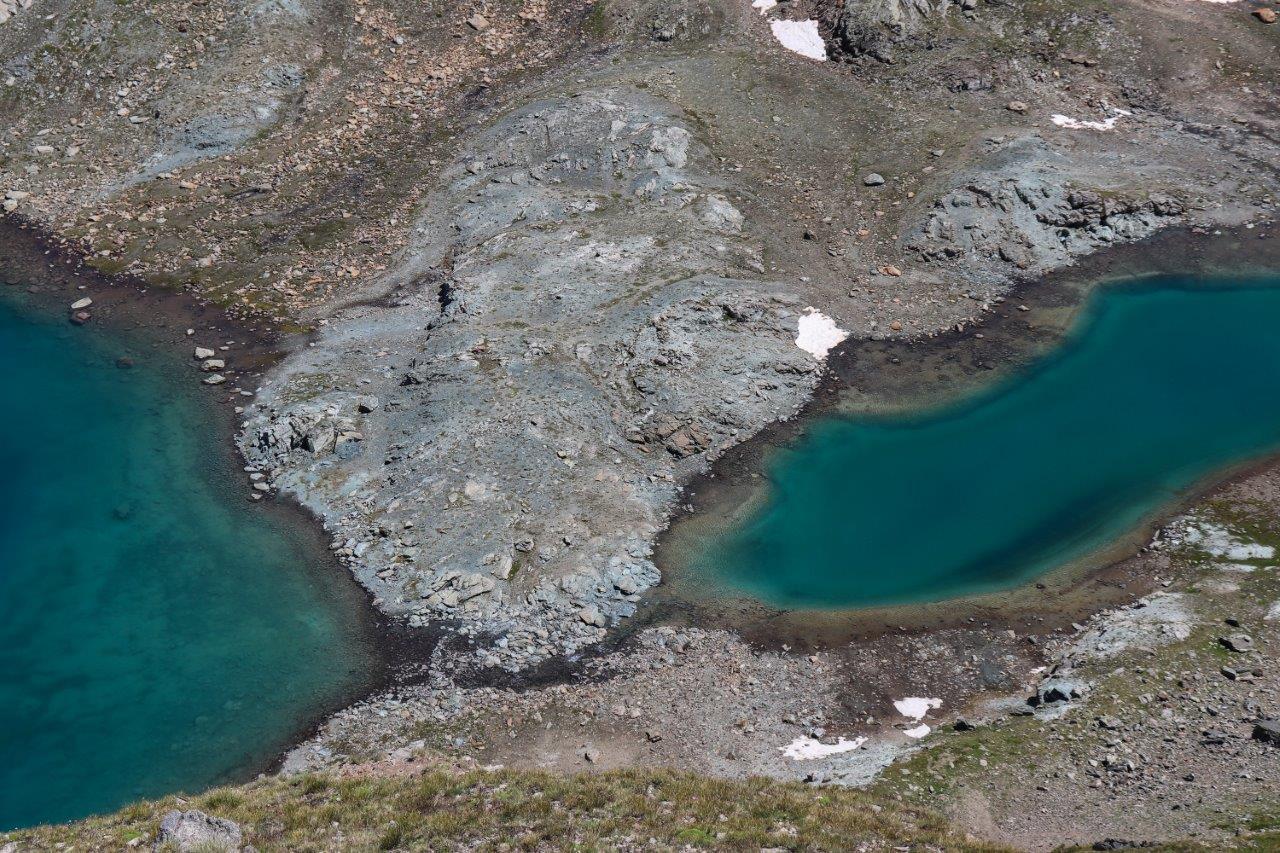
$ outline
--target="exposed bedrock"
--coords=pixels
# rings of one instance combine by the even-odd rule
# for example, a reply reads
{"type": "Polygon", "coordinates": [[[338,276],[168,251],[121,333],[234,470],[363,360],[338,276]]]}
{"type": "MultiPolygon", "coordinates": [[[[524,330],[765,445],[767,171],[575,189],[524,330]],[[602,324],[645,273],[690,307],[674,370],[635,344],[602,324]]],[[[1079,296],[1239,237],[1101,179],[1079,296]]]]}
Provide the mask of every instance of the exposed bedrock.
{"type": "Polygon", "coordinates": [[[895,46],[919,34],[928,20],[976,8],[976,0],[847,0],[830,4],[832,8],[824,15],[831,29],[830,50],[837,55],[852,57],[868,56],[886,62],[894,60],[895,46]]]}
{"type": "Polygon", "coordinates": [[[290,357],[263,391],[241,438],[247,458],[268,470],[272,482],[321,512],[340,553],[386,608],[413,621],[459,616],[478,631],[503,633],[488,662],[517,666],[597,640],[614,620],[633,612],[640,592],[658,582],[649,544],[676,500],[681,479],[767,423],[792,414],[816,385],[819,363],[794,343],[803,303],[781,283],[738,278],[761,266],[738,211],[702,167],[708,155],[667,104],[623,89],[535,103],[500,120],[447,169],[417,229],[421,241],[388,305],[354,307],[326,325],[318,343],[290,357]]]}
{"type": "Polygon", "coordinates": [[[1161,184],[1160,171],[1134,164],[1132,172],[1118,167],[1092,168],[1052,149],[1038,137],[1022,137],[1006,143],[982,162],[981,167],[955,177],[951,189],[942,193],[924,217],[907,231],[903,246],[926,261],[962,260],[996,273],[1004,263],[1011,274],[1050,271],[1109,245],[1141,239],[1170,224],[1180,221],[1188,206],[1176,193],[1151,188],[1161,184]]]}

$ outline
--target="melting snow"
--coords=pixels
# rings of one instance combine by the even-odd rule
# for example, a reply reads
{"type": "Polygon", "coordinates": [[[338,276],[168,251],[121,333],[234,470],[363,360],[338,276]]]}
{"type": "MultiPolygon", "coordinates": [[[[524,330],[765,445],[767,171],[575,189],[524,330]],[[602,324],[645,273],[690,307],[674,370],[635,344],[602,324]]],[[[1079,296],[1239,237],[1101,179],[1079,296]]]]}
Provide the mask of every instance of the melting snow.
{"type": "Polygon", "coordinates": [[[847,740],[843,737],[839,738],[836,744],[824,744],[814,738],[801,736],[786,746],[780,748],[785,756],[793,760],[809,760],[822,758],[855,750],[859,748],[867,741],[867,737],[858,737],[852,740],[847,740]]]}
{"type": "Polygon", "coordinates": [[[799,318],[796,345],[820,360],[824,359],[830,349],[840,343],[848,336],[847,332],[839,328],[832,319],[811,307],[799,318]]]}
{"type": "Polygon", "coordinates": [[[1280,620],[1280,600],[1271,605],[1264,618],[1268,621],[1280,620]]]}
{"type": "Polygon", "coordinates": [[[909,729],[903,731],[906,736],[915,739],[923,738],[931,732],[931,727],[928,725],[923,723],[913,728],[909,729]]]}
{"type": "Polygon", "coordinates": [[[937,698],[909,697],[892,702],[900,714],[915,721],[919,721],[931,710],[942,707],[942,700],[937,698]]]}
{"type": "Polygon", "coordinates": [[[812,19],[803,21],[776,20],[771,22],[772,31],[775,37],[785,48],[808,58],[820,61],[826,61],[826,49],[818,29],[817,21],[812,19]]]}
{"type": "MultiPolygon", "coordinates": [[[[759,10],[760,14],[764,14],[769,10],[777,6],[777,0],[753,0],[752,4],[752,8],[759,10]]],[[[1235,2],[1235,0],[1231,0],[1231,2],[1235,2]]]]}
{"type": "Polygon", "coordinates": [[[1120,118],[1131,116],[1131,112],[1116,108],[1110,108],[1112,115],[1103,121],[1083,120],[1077,119],[1061,114],[1055,114],[1051,116],[1051,121],[1057,126],[1069,129],[1088,129],[1102,131],[1114,130],[1120,118]]]}

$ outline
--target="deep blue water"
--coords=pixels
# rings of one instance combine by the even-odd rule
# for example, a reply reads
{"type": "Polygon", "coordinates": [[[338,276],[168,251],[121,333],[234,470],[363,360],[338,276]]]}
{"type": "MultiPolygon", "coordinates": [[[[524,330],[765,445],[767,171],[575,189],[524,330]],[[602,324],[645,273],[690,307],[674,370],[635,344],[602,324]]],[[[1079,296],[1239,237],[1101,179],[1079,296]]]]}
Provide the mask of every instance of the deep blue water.
{"type": "Polygon", "coordinates": [[[694,582],[706,589],[745,595],[785,608],[843,608],[925,602],[1010,588],[1102,548],[1126,534],[1212,473],[1280,449],[1280,278],[1244,281],[1164,278],[1105,288],[1095,295],[1066,344],[1031,368],[980,392],[929,411],[890,416],[825,419],[770,461],[767,498],[735,526],[700,544],[688,559],[694,582]]]}
{"type": "Polygon", "coordinates": [[[258,770],[311,720],[368,683],[375,664],[356,589],[325,559],[322,546],[287,514],[247,503],[248,485],[212,415],[210,394],[180,354],[94,327],[73,329],[62,315],[50,316],[0,303],[0,376],[4,402],[0,426],[0,829],[68,819],[116,807],[139,797],[199,789],[258,770]],[[115,366],[124,353],[136,361],[132,370],[115,366]]]}

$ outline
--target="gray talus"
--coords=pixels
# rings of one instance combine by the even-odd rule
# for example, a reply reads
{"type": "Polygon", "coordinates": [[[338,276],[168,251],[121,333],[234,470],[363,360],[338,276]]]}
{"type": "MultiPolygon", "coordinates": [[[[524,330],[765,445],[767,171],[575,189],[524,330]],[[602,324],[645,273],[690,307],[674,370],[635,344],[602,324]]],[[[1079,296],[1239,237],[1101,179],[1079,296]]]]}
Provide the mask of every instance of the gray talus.
{"type": "Polygon", "coordinates": [[[291,357],[268,383],[248,421],[241,443],[276,486],[294,492],[323,515],[341,553],[387,609],[411,618],[458,617],[479,630],[507,632],[488,661],[515,667],[600,637],[606,625],[633,612],[640,592],[658,582],[649,544],[676,500],[678,483],[726,448],[797,408],[815,385],[819,363],[794,344],[801,304],[777,283],[734,277],[762,266],[728,188],[707,175],[708,154],[666,104],[629,91],[610,90],[534,104],[499,121],[445,172],[417,230],[423,239],[398,274],[402,282],[383,305],[353,307],[328,325],[318,344],[291,357]]]}

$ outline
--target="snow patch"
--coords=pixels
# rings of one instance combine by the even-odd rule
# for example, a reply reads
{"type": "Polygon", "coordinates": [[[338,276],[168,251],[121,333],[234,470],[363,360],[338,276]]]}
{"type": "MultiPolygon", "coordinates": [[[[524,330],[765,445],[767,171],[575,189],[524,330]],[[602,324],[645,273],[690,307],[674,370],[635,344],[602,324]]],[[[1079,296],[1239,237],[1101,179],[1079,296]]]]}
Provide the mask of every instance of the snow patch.
{"type": "Polygon", "coordinates": [[[811,59],[822,61],[827,59],[825,45],[821,37],[816,20],[811,19],[803,21],[776,20],[771,22],[771,29],[778,42],[787,49],[811,59]]]}
{"type": "Polygon", "coordinates": [[[911,697],[893,701],[894,708],[903,716],[918,722],[931,710],[937,709],[942,706],[942,700],[938,698],[911,697]]]}
{"type": "Polygon", "coordinates": [[[839,328],[833,320],[812,307],[808,307],[805,314],[800,317],[798,323],[798,335],[795,341],[796,345],[820,360],[824,360],[829,350],[847,338],[849,333],[839,328]]]}
{"type": "Polygon", "coordinates": [[[907,737],[915,739],[920,739],[931,733],[931,727],[928,725],[923,723],[913,728],[908,729],[903,732],[907,737]]]}
{"type": "Polygon", "coordinates": [[[1267,621],[1273,621],[1280,620],[1280,600],[1272,604],[1268,610],[1264,618],[1267,621]]]}
{"type": "Polygon", "coordinates": [[[752,0],[752,8],[757,9],[761,15],[765,14],[771,9],[777,6],[777,0],[752,0]]]}
{"type": "Polygon", "coordinates": [[[1111,115],[1103,121],[1085,120],[1076,119],[1062,114],[1055,114],[1051,116],[1051,121],[1059,127],[1070,129],[1085,129],[1103,131],[1113,131],[1121,118],[1131,116],[1131,112],[1117,108],[1110,108],[1111,115]]]}
{"type": "Polygon", "coordinates": [[[803,736],[797,738],[786,746],[780,748],[785,756],[793,760],[812,760],[848,752],[859,749],[867,741],[867,737],[859,737],[849,740],[842,737],[834,744],[824,744],[814,738],[803,736]]]}

